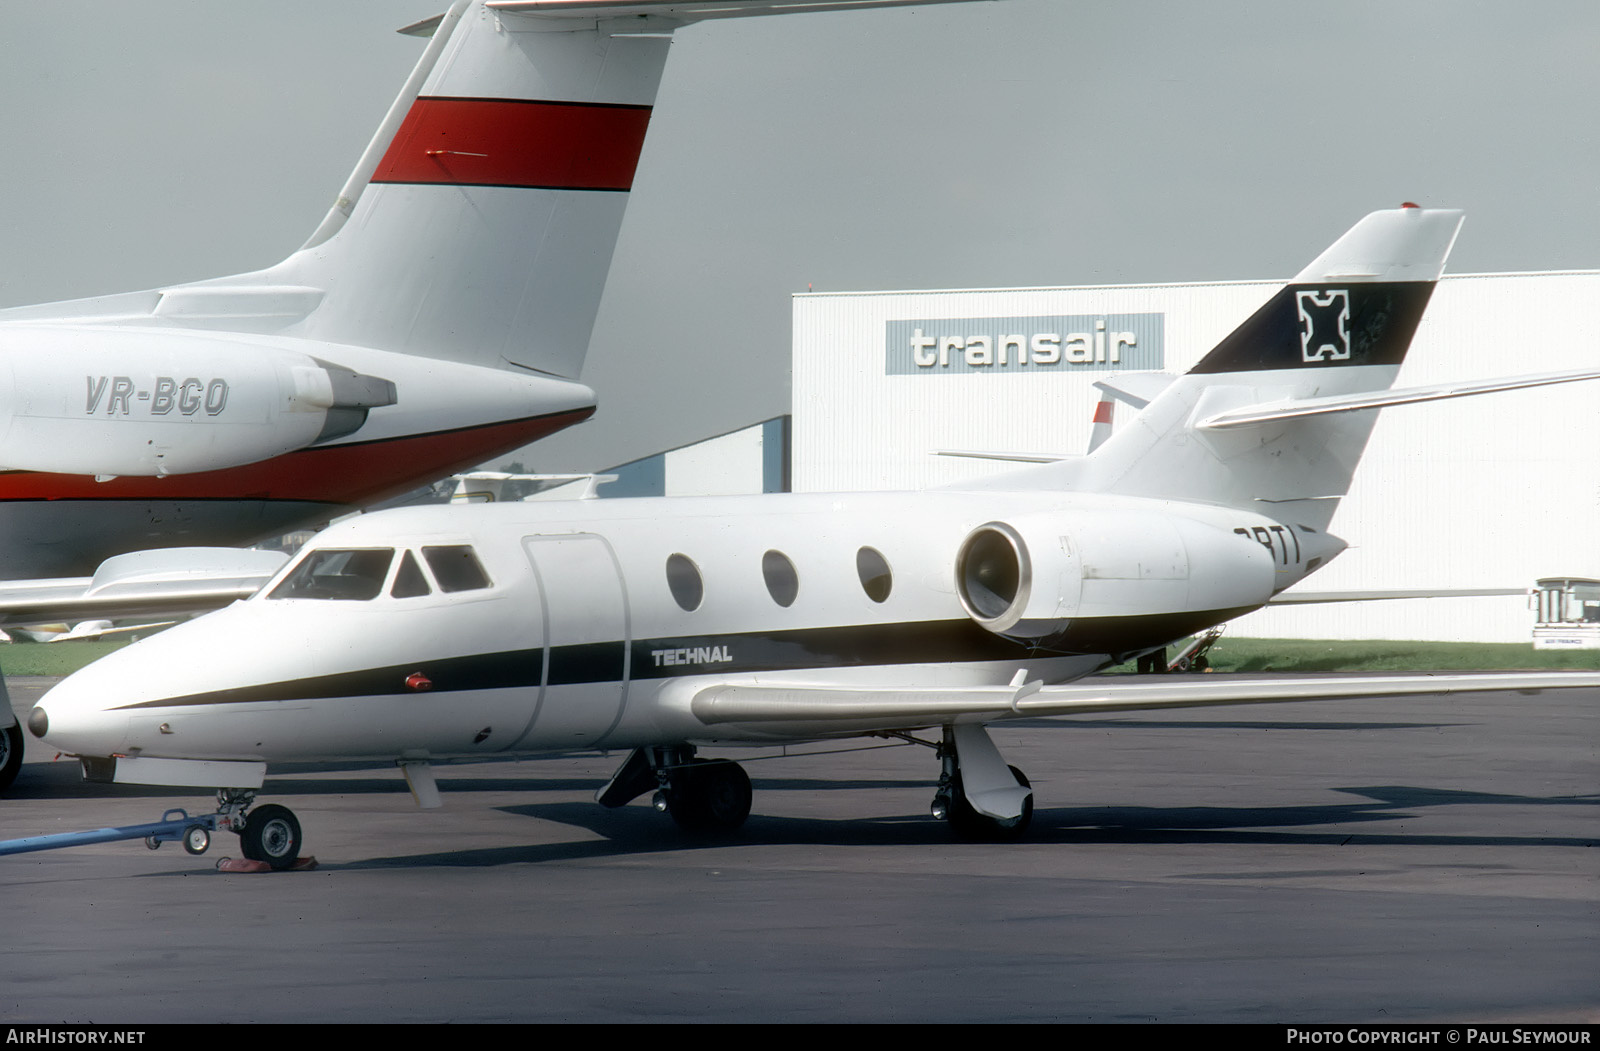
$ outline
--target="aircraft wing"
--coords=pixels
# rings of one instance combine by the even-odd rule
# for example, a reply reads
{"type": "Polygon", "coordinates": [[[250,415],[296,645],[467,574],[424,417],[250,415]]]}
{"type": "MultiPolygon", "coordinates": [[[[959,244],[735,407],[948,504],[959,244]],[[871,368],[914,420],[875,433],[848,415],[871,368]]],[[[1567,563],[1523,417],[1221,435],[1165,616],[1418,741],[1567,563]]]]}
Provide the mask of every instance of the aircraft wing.
{"type": "Polygon", "coordinates": [[[1464,588],[1355,590],[1341,591],[1308,591],[1288,590],[1270,598],[1268,605],[1306,604],[1411,599],[1481,597],[1526,596],[1529,588],[1464,588]]]}
{"type": "Polygon", "coordinates": [[[1535,692],[1559,688],[1600,688],[1600,672],[1439,673],[1435,674],[1251,677],[1217,675],[1178,682],[1116,677],[1099,677],[1059,686],[1045,686],[1037,682],[1010,686],[893,689],[733,683],[702,686],[686,699],[690,713],[709,729],[738,727],[745,734],[772,733],[776,736],[856,734],[873,729],[905,729],[956,722],[987,722],[1015,718],[1403,695],[1495,691],[1535,692]]]}
{"type": "Polygon", "coordinates": [[[1577,370],[1565,372],[1527,375],[1494,380],[1442,384],[1264,403],[1219,413],[1204,420],[1198,426],[1203,429],[1217,430],[1282,421],[1297,418],[1373,409],[1600,378],[1600,370],[1577,370]]]}
{"type": "Polygon", "coordinates": [[[92,577],[0,582],[0,624],[14,624],[166,615],[199,612],[220,608],[254,593],[279,570],[288,557],[283,552],[214,548],[177,548],[137,552],[105,560],[92,577]]]}

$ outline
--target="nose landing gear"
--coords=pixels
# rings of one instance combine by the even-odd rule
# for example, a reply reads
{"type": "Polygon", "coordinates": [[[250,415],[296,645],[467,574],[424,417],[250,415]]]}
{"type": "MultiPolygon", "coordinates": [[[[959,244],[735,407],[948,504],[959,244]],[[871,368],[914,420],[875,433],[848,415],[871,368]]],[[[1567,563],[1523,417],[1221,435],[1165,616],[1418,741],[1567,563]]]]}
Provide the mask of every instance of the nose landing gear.
{"type": "Polygon", "coordinates": [[[217,826],[237,833],[240,838],[240,850],[246,859],[265,863],[275,870],[289,869],[297,864],[303,841],[299,822],[290,809],[272,803],[249,810],[257,793],[252,789],[225,789],[218,792],[217,826]]]}
{"type": "Polygon", "coordinates": [[[276,870],[290,868],[297,862],[302,841],[299,822],[287,807],[269,804],[258,808],[250,812],[240,833],[241,851],[247,859],[265,862],[276,870]]]}

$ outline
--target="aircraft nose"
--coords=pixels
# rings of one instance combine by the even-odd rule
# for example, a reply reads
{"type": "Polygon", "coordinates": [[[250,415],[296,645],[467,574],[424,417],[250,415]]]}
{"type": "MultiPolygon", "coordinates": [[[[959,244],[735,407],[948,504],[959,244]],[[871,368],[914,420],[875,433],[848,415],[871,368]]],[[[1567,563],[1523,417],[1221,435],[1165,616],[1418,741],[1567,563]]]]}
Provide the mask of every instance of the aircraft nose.
{"type": "Polygon", "coordinates": [[[173,744],[160,729],[168,717],[149,714],[164,700],[214,690],[222,678],[225,682],[251,655],[240,646],[239,638],[254,638],[248,626],[240,628],[238,607],[185,623],[102,657],[61,680],[40,698],[26,720],[28,731],[55,750],[70,755],[107,756],[138,751],[146,754],[159,745],[173,744]]]}
{"type": "Polygon", "coordinates": [[[25,721],[29,733],[59,752],[81,755],[108,755],[125,749],[128,719],[126,713],[107,709],[103,699],[108,695],[108,684],[102,676],[91,671],[95,666],[91,665],[63,680],[48,691],[31,710],[25,721]]]}

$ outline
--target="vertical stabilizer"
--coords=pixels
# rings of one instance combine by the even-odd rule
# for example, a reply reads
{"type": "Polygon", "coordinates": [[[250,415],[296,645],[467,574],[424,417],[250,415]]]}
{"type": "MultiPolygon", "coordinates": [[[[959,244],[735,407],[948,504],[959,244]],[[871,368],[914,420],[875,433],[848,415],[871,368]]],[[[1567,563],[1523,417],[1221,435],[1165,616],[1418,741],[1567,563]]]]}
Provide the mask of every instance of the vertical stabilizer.
{"type": "MultiPolygon", "coordinates": [[[[674,30],[699,20],[899,6],[912,0],[760,0],[593,2],[586,0],[457,0],[446,14],[401,31],[432,39],[323,222],[299,252],[267,270],[164,289],[155,311],[165,322],[195,328],[264,332],[575,379],[581,371],[674,30]]],[[[89,304],[95,310],[127,304],[121,301],[89,304]]]]}
{"type": "Polygon", "coordinates": [[[324,291],[320,305],[286,334],[493,366],[513,365],[573,379],[581,368],[645,136],[669,44],[670,23],[648,35],[629,34],[590,19],[543,19],[491,9],[480,3],[457,3],[439,25],[422,59],[331,212],[305,249],[260,276],[274,286],[310,286],[324,291]]]}
{"type": "MultiPolygon", "coordinates": [[[[1191,374],[1217,374],[1343,370],[1374,366],[1397,366],[1402,362],[1462,221],[1461,211],[1429,210],[1409,206],[1370,214],[1312,262],[1191,370],[1191,374]]],[[[1343,390],[1380,390],[1390,384],[1371,375],[1343,390]]]]}
{"type": "Polygon", "coordinates": [[[1224,430],[1203,427],[1204,421],[1246,406],[1285,404],[1386,390],[1392,386],[1463,219],[1459,210],[1428,210],[1409,205],[1368,215],[1284,286],[1263,306],[1079,464],[1019,473],[988,484],[1058,485],[1079,490],[1218,504],[1284,514],[1315,528],[1325,528],[1349,484],[1377,417],[1373,410],[1290,418],[1224,430]]]}

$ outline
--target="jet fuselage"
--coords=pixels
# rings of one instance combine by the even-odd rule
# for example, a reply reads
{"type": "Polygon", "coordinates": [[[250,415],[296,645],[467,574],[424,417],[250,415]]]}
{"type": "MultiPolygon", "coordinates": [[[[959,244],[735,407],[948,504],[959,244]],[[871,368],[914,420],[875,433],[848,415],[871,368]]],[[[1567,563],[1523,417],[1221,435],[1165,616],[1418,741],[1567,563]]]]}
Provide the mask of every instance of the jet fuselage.
{"type": "Polygon", "coordinates": [[[749,731],[712,733],[688,711],[687,700],[706,682],[885,684],[907,689],[1007,683],[1023,668],[1030,678],[1061,683],[1258,607],[1343,548],[1336,538],[1239,510],[1110,496],[1034,492],[924,492],[653,499],[406,509],[371,515],[328,529],[255,598],[183,625],[81,671],[43,700],[51,745],[75,754],[262,761],[326,758],[482,755],[509,752],[631,747],[663,740],[753,739],[749,731]]]}

